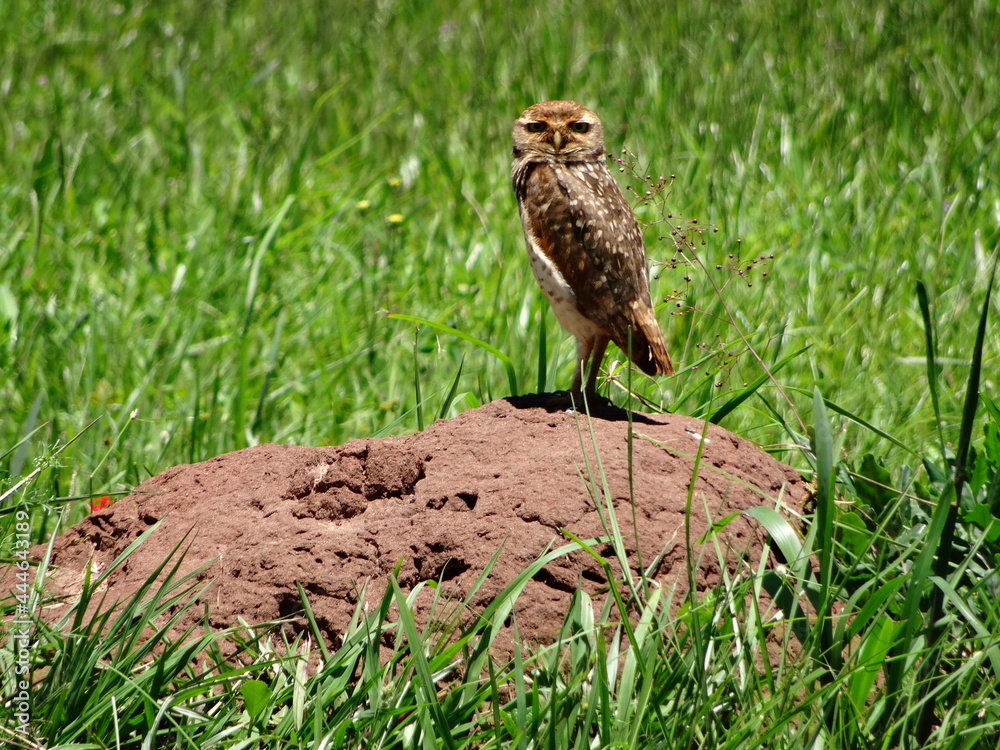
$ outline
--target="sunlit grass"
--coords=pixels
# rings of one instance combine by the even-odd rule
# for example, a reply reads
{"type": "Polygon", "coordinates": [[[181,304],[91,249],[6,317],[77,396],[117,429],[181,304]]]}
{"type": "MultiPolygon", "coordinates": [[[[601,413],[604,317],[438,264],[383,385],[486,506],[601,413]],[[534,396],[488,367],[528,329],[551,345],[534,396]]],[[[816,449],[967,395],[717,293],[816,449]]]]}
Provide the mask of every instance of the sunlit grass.
{"type": "MultiPolygon", "coordinates": [[[[510,357],[522,383],[536,385],[540,325],[547,326],[547,388],[566,386],[573,350],[528,274],[508,177],[510,122],[527,102],[557,95],[584,100],[605,118],[612,152],[626,144],[655,175],[675,175],[667,209],[717,228],[699,248],[710,270],[733,254],[774,256],[764,277],[727,285],[725,300],[768,364],[807,346],[782,372],[781,383],[807,395],[818,381],[828,399],[918,444],[934,427],[921,379],[922,340],[913,284],[922,279],[937,302],[938,345],[952,385],[962,382],[974,298],[996,238],[996,104],[987,83],[997,71],[988,30],[997,13],[987,5],[900,8],[878,2],[859,14],[845,5],[821,13],[769,3],[744,4],[735,13],[699,6],[669,14],[643,5],[540,12],[535,6],[447,9],[430,4],[341,5],[299,4],[293,12],[252,1],[238,6],[179,2],[166,9],[8,3],[0,13],[4,45],[0,214],[0,303],[7,339],[2,349],[5,444],[23,435],[36,397],[42,442],[53,444],[96,417],[99,424],[70,452],[71,464],[90,467],[133,409],[139,415],[97,476],[67,470],[62,489],[93,491],[134,483],[166,466],[265,440],[318,443],[416,427],[414,376],[425,399],[442,398],[465,360],[452,411],[509,393],[507,373],[488,353],[431,329],[415,329],[385,316],[386,311],[428,318],[489,343],[510,357]]],[[[664,304],[659,314],[680,365],[737,340],[706,278],[665,270],[653,290],[661,298],[681,290],[695,313],[664,304]]],[[[707,399],[699,371],[637,386],[655,402],[692,412],[707,399]]],[[[752,401],[725,423],[767,445],[787,439],[762,402],[752,401]]],[[[746,355],[708,378],[721,394],[752,380],[761,372],[746,355]]],[[[674,250],[655,225],[647,234],[650,258],[667,260],[674,250]]],[[[868,433],[848,428],[847,449],[873,447],[868,433]]],[[[945,418],[958,419],[954,387],[944,395],[945,418]]]]}

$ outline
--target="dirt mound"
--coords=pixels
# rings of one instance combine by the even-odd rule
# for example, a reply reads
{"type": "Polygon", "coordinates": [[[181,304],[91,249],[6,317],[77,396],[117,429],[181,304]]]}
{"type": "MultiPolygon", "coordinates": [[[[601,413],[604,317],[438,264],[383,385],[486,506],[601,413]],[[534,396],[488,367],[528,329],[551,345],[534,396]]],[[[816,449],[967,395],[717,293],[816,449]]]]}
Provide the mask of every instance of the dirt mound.
{"type": "MultiPolygon", "coordinates": [[[[585,538],[604,535],[593,497],[594,486],[585,480],[595,460],[591,429],[625,538],[634,545],[629,498],[626,412],[606,405],[591,422],[574,413],[546,411],[535,396],[496,401],[410,436],[353,440],[338,447],[318,448],[269,444],[225,454],[199,464],[174,467],[143,483],[135,493],[68,530],[56,541],[48,593],[72,596],[90,559],[102,570],[157,519],[165,522],[108,580],[109,601],[128,598],[190,529],[195,530],[181,570],[186,571],[217,557],[205,575],[215,580],[204,596],[214,626],[231,625],[240,617],[252,624],[284,617],[305,628],[296,581],[305,587],[319,624],[333,645],[338,645],[365,581],[371,603],[378,601],[395,566],[402,560],[399,582],[406,591],[425,579],[441,581],[443,591],[462,598],[501,544],[505,545],[489,579],[472,602],[480,609],[549,545],[562,543],[560,528],[585,538]]],[[[645,565],[663,552],[656,576],[684,591],[684,508],[703,422],[686,417],[635,414],[633,469],[638,539],[645,565]]],[[[711,426],[695,491],[694,540],[706,531],[705,507],[715,519],[784,497],[783,503],[796,508],[805,491],[799,474],[724,429],[711,426]]],[[[588,554],[578,552],[551,563],[527,585],[515,610],[521,635],[542,641],[554,638],[573,591],[580,586],[594,594],[605,582],[604,572],[588,554]]],[[[724,530],[731,548],[755,561],[760,557],[762,532],[742,514],[724,530]]],[[[699,587],[712,585],[719,579],[717,556],[710,550],[698,575],[699,587]]]]}

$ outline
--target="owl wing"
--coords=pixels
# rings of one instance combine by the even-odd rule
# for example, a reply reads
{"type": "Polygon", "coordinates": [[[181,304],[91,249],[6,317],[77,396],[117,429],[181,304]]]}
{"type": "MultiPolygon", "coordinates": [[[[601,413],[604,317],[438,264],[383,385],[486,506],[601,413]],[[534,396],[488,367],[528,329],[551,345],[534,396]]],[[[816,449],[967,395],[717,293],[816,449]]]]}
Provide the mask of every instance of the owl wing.
{"type": "Polygon", "coordinates": [[[648,374],[671,374],[672,365],[651,305],[642,235],[632,210],[614,179],[603,163],[582,162],[566,164],[538,163],[525,166],[514,178],[525,234],[551,261],[574,293],[579,312],[603,330],[638,367],[648,374]]]}

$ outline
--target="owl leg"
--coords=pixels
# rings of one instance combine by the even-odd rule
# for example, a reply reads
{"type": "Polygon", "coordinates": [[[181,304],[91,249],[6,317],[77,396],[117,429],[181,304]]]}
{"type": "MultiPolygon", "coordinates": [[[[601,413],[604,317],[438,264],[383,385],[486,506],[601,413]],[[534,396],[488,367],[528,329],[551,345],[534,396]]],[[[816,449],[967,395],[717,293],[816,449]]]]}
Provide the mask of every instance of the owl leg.
{"type": "MultiPolygon", "coordinates": [[[[585,337],[577,339],[577,349],[576,364],[571,389],[574,393],[580,393],[583,380],[583,368],[590,357],[595,345],[595,339],[585,337]]],[[[591,385],[588,380],[588,390],[591,385]]]]}
{"type": "Polygon", "coordinates": [[[604,356],[610,338],[604,335],[599,334],[591,341],[590,364],[586,386],[586,390],[589,395],[596,395],[596,381],[604,356]]]}

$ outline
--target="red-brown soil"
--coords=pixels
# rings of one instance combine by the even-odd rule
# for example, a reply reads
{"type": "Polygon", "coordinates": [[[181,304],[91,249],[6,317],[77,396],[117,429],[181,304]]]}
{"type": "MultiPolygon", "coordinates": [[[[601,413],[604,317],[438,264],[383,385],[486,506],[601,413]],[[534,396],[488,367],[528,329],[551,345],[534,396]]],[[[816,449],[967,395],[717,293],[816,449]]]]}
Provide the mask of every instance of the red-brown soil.
{"type": "MultiPolygon", "coordinates": [[[[376,606],[397,563],[402,562],[398,580],[405,592],[422,581],[442,581],[442,591],[462,599],[502,543],[504,548],[487,582],[472,599],[473,609],[481,609],[549,546],[567,543],[561,528],[583,538],[604,536],[588,476],[596,471],[594,441],[634,564],[634,532],[629,499],[626,412],[611,406],[599,407],[592,421],[572,412],[547,412],[538,396],[500,400],[408,436],[353,440],[335,448],[266,444],[226,454],[198,464],[173,467],[143,483],[133,494],[68,530],[56,540],[47,594],[73,597],[88,561],[100,571],[158,519],[164,522],[108,580],[108,601],[127,599],[191,529],[182,573],[214,559],[204,578],[215,580],[203,596],[215,627],[233,625],[240,617],[252,624],[289,617],[290,627],[305,628],[296,581],[305,588],[319,625],[333,646],[338,645],[365,583],[369,602],[376,606]]],[[[655,575],[666,585],[685,591],[685,503],[704,422],[677,415],[634,415],[633,465],[635,512],[643,564],[663,554],[655,575]]],[[[759,505],[799,507],[806,489],[799,475],[749,442],[711,425],[694,493],[692,540],[707,530],[706,508],[714,520],[759,505]]],[[[575,588],[599,594],[606,574],[590,555],[579,551],[551,563],[526,586],[514,611],[521,636],[538,642],[554,639],[575,588]]],[[[756,569],[764,533],[747,517],[739,514],[720,535],[733,551],[727,564],[734,569],[742,558],[756,569]]],[[[713,586],[721,576],[716,552],[706,549],[697,574],[698,588],[713,586]]],[[[610,544],[598,548],[610,556],[610,544]]]]}

